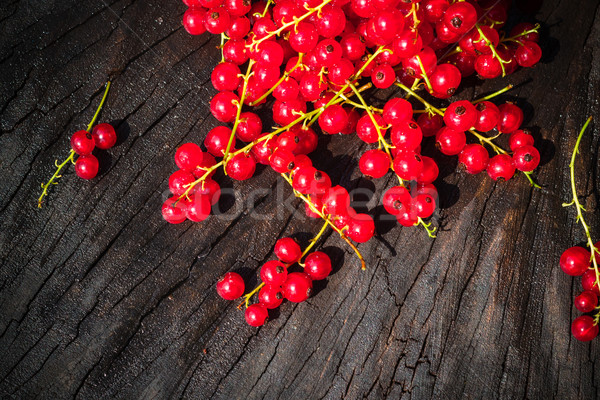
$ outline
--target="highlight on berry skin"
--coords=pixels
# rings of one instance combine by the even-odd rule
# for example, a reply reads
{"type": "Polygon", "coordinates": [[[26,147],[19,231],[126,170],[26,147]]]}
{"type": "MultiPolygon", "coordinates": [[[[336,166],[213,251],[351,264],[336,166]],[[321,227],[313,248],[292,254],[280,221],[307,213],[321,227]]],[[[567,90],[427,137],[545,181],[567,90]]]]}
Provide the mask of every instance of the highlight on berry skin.
{"type": "MultiPolygon", "coordinates": [[[[419,226],[433,239],[437,232],[439,162],[449,156],[458,160],[458,171],[499,183],[523,176],[531,186],[539,187],[532,178],[542,158],[534,139],[523,124],[524,114],[518,103],[496,100],[512,88],[511,84],[478,99],[456,98],[467,76],[476,74],[479,79],[496,79],[537,64],[541,57],[537,24],[522,23],[510,28],[506,25],[509,2],[452,2],[444,0],[427,0],[416,2],[381,1],[283,0],[275,2],[184,0],[188,8],[183,17],[183,26],[190,35],[219,34],[221,58],[209,77],[216,92],[210,102],[210,110],[216,121],[201,143],[185,143],[175,152],[176,171],[168,178],[171,195],[162,206],[163,219],[174,224],[208,219],[221,194],[218,171],[239,182],[252,179],[261,163],[278,175],[302,204],[307,217],[321,221],[321,231],[307,244],[283,237],[274,246],[275,260],[268,261],[260,269],[262,283],[242,297],[246,320],[252,326],[261,326],[268,319],[268,312],[285,301],[302,302],[311,296],[313,280],[326,278],[332,271],[331,261],[325,253],[311,250],[323,233],[332,230],[355,252],[363,270],[366,266],[360,251],[378,232],[372,213],[357,212],[351,205],[352,196],[311,158],[323,136],[338,135],[363,142],[361,154],[357,155],[357,169],[363,179],[394,180],[380,195],[385,213],[403,227],[419,226]],[[387,101],[378,100],[372,95],[375,90],[388,90],[387,101]],[[260,116],[267,112],[275,125],[271,130],[260,116]]],[[[222,298],[240,297],[240,276],[226,275],[216,286],[222,298]]]]}

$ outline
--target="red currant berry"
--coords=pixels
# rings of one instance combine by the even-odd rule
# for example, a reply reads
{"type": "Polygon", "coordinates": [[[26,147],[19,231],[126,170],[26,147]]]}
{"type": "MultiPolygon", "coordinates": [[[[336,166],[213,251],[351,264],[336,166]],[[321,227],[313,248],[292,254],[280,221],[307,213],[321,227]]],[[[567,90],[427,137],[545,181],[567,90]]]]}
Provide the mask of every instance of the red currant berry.
{"type": "Polygon", "coordinates": [[[235,91],[239,86],[242,81],[240,68],[236,64],[229,62],[222,62],[214,68],[211,74],[211,81],[214,88],[218,91],[235,91]]]}
{"type": "Polygon", "coordinates": [[[211,177],[214,175],[215,171],[208,172],[208,170],[212,168],[216,163],[215,158],[211,154],[202,152],[202,157],[197,165],[193,171],[194,176],[197,178],[202,178],[206,179],[211,177]]]}
{"type": "Polygon", "coordinates": [[[275,245],[274,252],[279,259],[284,263],[291,264],[297,262],[300,258],[302,254],[302,250],[298,244],[294,239],[287,237],[278,240],[275,245]]]}
{"type": "Polygon", "coordinates": [[[426,184],[433,183],[437,178],[439,174],[439,168],[436,162],[432,158],[425,156],[420,156],[423,163],[421,172],[416,181],[420,184],[426,184]]]}
{"type": "Polygon", "coordinates": [[[316,251],[308,255],[304,263],[304,269],[305,273],[309,275],[312,280],[321,280],[326,278],[332,271],[332,266],[331,261],[328,255],[320,251],[316,251]]]}
{"type": "Polygon", "coordinates": [[[249,306],[245,311],[245,319],[248,324],[253,327],[259,327],[263,325],[268,318],[268,311],[266,307],[262,304],[258,303],[259,304],[253,304],[249,306]]]}
{"type": "Polygon", "coordinates": [[[116,144],[117,140],[117,136],[115,130],[113,126],[107,123],[103,123],[95,126],[92,131],[92,136],[96,147],[104,150],[112,148],[116,144]]]}
{"type": "MultiPolygon", "coordinates": [[[[327,4],[322,8],[319,16],[316,20],[316,27],[319,34],[326,38],[332,38],[341,35],[346,25],[346,16],[343,10],[338,6],[334,4],[327,4]]],[[[315,7],[319,5],[320,1],[315,1],[315,7]]]]}
{"type": "Polygon", "coordinates": [[[408,180],[416,180],[421,173],[423,164],[419,154],[411,151],[401,152],[396,155],[393,162],[393,167],[394,171],[401,179],[408,180]]]}
{"type": "Polygon", "coordinates": [[[518,64],[523,67],[532,67],[540,61],[542,55],[542,51],[538,44],[534,42],[530,41],[523,41],[516,50],[515,54],[515,58],[518,64]]]}
{"type": "Polygon", "coordinates": [[[253,176],[256,168],[256,162],[252,154],[239,153],[232,157],[227,164],[225,168],[226,173],[233,179],[240,181],[249,179],[253,176]]]}
{"type": "Polygon", "coordinates": [[[476,56],[468,54],[467,52],[461,52],[450,56],[449,56],[447,60],[454,65],[460,70],[462,77],[466,77],[471,75],[475,72],[475,68],[476,56]]]}
{"type": "Polygon", "coordinates": [[[591,264],[591,253],[586,249],[579,246],[575,246],[564,251],[560,259],[560,268],[567,274],[573,276],[581,276],[588,270],[591,264]]]}
{"type": "Polygon", "coordinates": [[[261,288],[259,292],[258,297],[260,304],[264,305],[268,309],[274,309],[280,306],[283,301],[284,297],[280,287],[273,285],[269,284],[261,288]]]}
{"type": "Polygon", "coordinates": [[[173,173],[169,178],[169,189],[174,195],[179,196],[183,194],[187,190],[187,186],[194,182],[195,180],[194,176],[190,172],[183,170],[178,170],[173,173]]]}
{"type": "Polygon", "coordinates": [[[256,57],[251,57],[258,62],[259,65],[267,65],[271,67],[279,67],[283,62],[284,58],[284,54],[282,46],[278,43],[274,41],[265,41],[258,46],[256,53],[256,57]]]}
{"type": "Polygon", "coordinates": [[[412,119],[413,111],[412,105],[407,100],[400,98],[393,98],[388,100],[384,106],[382,116],[386,123],[391,125],[395,125],[412,119]]]}
{"type": "Polygon", "coordinates": [[[441,20],[445,12],[449,6],[448,0],[430,0],[425,2],[424,7],[424,15],[426,20],[431,23],[435,23],[441,20]]]}
{"type": "Polygon", "coordinates": [[[220,92],[213,97],[210,104],[210,109],[212,114],[215,118],[221,122],[233,122],[236,116],[239,102],[239,97],[235,93],[227,91],[223,91],[225,92],[220,92]]]}
{"type": "Polygon", "coordinates": [[[294,100],[283,102],[276,100],[273,105],[273,120],[278,124],[282,126],[289,125],[300,118],[300,116],[306,113],[307,107],[305,102],[298,100],[294,100]]]}
{"type": "Polygon", "coordinates": [[[229,13],[223,8],[211,8],[206,14],[204,21],[204,23],[206,30],[213,34],[220,34],[225,32],[229,28],[231,19],[229,13]]]}
{"type": "Polygon", "coordinates": [[[354,61],[359,59],[365,54],[366,48],[365,44],[361,40],[359,34],[354,33],[344,35],[341,39],[340,43],[342,47],[342,51],[343,57],[349,60],[354,61]]]}
{"type": "Polygon", "coordinates": [[[592,312],[598,305],[598,296],[594,292],[590,291],[583,291],[582,293],[575,297],[574,303],[576,308],[580,311],[585,313],[592,312]]]}
{"type": "Polygon", "coordinates": [[[477,174],[483,172],[487,168],[489,160],[489,153],[482,145],[478,144],[470,144],[466,145],[459,155],[459,163],[464,166],[467,173],[472,174],[477,174]]]}
{"type": "Polygon", "coordinates": [[[398,57],[403,58],[407,58],[412,57],[423,49],[423,42],[420,35],[416,32],[410,29],[406,29],[401,33],[396,38],[393,43],[393,51],[398,57]]]}
{"type": "MultiPolygon", "coordinates": [[[[338,85],[342,85],[352,76],[355,71],[354,65],[349,59],[343,58],[334,65],[328,69],[328,78],[331,83],[338,85]]],[[[395,74],[392,69],[393,80],[395,80],[395,74]]]]}
{"type": "Polygon", "coordinates": [[[247,17],[241,16],[232,20],[230,25],[226,32],[227,36],[231,39],[236,40],[242,39],[249,33],[251,26],[250,21],[247,17]]]}
{"type": "Polygon", "coordinates": [[[175,154],[175,163],[180,169],[188,171],[192,171],[199,165],[203,158],[203,153],[199,146],[193,143],[185,143],[178,148],[175,154]]]}
{"type": "Polygon", "coordinates": [[[273,95],[277,100],[283,101],[287,101],[296,100],[300,92],[299,85],[297,81],[293,78],[287,77],[278,85],[274,88],[273,95]]]}
{"type": "Polygon", "coordinates": [[[392,126],[391,134],[391,140],[397,150],[406,151],[413,151],[420,146],[423,136],[420,126],[413,120],[407,120],[392,126]]]}
{"type": "Polygon", "coordinates": [[[225,0],[224,4],[227,11],[231,17],[239,17],[247,14],[251,9],[251,0],[225,0]]]}
{"type": "Polygon", "coordinates": [[[499,36],[498,31],[486,25],[482,25],[480,28],[481,32],[473,31],[478,33],[474,36],[473,43],[474,50],[479,54],[492,54],[491,46],[497,47],[499,43],[499,36]]]}
{"type": "Polygon", "coordinates": [[[249,56],[246,48],[246,44],[244,40],[228,40],[224,45],[222,50],[224,57],[226,61],[235,63],[236,65],[240,65],[244,63],[248,60],[249,56]]]}
{"type": "Polygon", "coordinates": [[[244,280],[238,273],[232,272],[228,272],[220,279],[216,285],[216,289],[219,296],[226,300],[234,300],[238,298],[243,295],[245,288],[244,280]]]}
{"type": "Polygon", "coordinates": [[[291,151],[281,148],[277,148],[270,157],[269,162],[270,166],[278,173],[287,173],[295,168],[294,162],[295,156],[291,151]]]}
{"type": "Polygon", "coordinates": [[[372,81],[375,87],[382,89],[388,88],[395,82],[396,76],[395,72],[391,65],[387,64],[380,64],[373,69],[371,76],[372,81]]]}
{"type": "Polygon", "coordinates": [[[482,78],[487,79],[492,79],[497,77],[501,75],[502,71],[502,67],[499,60],[495,56],[491,54],[486,54],[484,55],[479,55],[475,60],[474,67],[477,72],[482,78]]]}
{"type": "Polygon", "coordinates": [[[513,163],[518,170],[525,172],[530,172],[534,170],[539,165],[540,161],[540,156],[539,152],[535,147],[528,145],[519,148],[514,151],[513,156],[513,163]]]}
{"type": "Polygon", "coordinates": [[[571,331],[574,337],[578,340],[583,342],[590,341],[597,337],[599,332],[599,326],[595,323],[593,318],[587,315],[578,317],[574,320],[571,327],[571,331]]]}
{"type": "Polygon", "coordinates": [[[367,143],[376,143],[379,139],[379,138],[375,124],[373,123],[373,118],[378,126],[379,126],[379,130],[382,136],[384,136],[386,131],[386,125],[382,117],[378,114],[374,114],[372,120],[369,115],[365,113],[357,122],[356,131],[359,138],[363,141],[367,143]]]}
{"type": "Polygon", "coordinates": [[[236,132],[236,137],[244,142],[252,142],[257,139],[260,135],[262,130],[262,122],[258,115],[254,113],[250,112],[244,112],[240,114],[238,125],[236,132]]]}
{"type": "Polygon", "coordinates": [[[208,196],[203,194],[195,193],[187,206],[186,211],[186,218],[194,222],[200,222],[206,219],[210,215],[211,209],[211,202],[208,196]]]}
{"type": "Polygon", "coordinates": [[[331,134],[336,134],[341,132],[346,126],[348,122],[348,116],[346,112],[341,105],[329,105],[321,114],[318,119],[319,125],[324,132],[331,134]]]}
{"type": "Polygon", "coordinates": [[[405,205],[412,203],[412,198],[410,194],[406,188],[401,186],[395,186],[385,191],[382,201],[383,205],[386,211],[392,215],[397,215],[406,207],[405,205]]]}
{"type": "Polygon", "coordinates": [[[295,29],[291,29],[290,35],[288,39],[290,44],[295,51],[299,53],[307,53],[315,48],[317,44],[318,40],[318,34],[315,28],[311,23],[305,22],[299,22],[295,29]]]}
{"type": "MultiPolygon", "coordinates": [[[[231,129],[226,126],[218,126],[210,130],[204,141],[204,145],[209,153],[216,157],[223,157],[229,141],[231,136],[231,129]]],[[[232,140],[231,149],[235,148],[235,136],[232,140]]]]}
{"type": "Polygon", "coordinates": [[[459,69],[455,66],[451,64],[439,64],[430,77],[430,80],[434,97],[442,98],[448,98],[454,94],[459,86],[461,81],[461,74],[459,69]]]}
{"type": "Polygon", "coordinates": [[[414,200],[413,204],[418,218],[429,218],[434,213],[436,208],[436,204],[435,200],[431,195],[427,194],[419,194],[414,200]]]}
{"type": "Polygon", "coordinates": [[[211,206],[217,203],[221,195],[221,191],[220,187],[218,183],[211,179],[206,179],[194,186],[193,191],[194,194],[200,194],[206,196],[209,200],[211,206]]]}
{"type": "Polygon", "coordinates": [[[458,34],[463,34],[471,30],[477,21],[477,12],[474,6],[467,2],[458,2],[449,6],[444,15],[442,21],[453,31],[458,34]]]}
{"type": "Polygon", "coordinates": [[[506,154],[499,154],[490,158],[487,169],[488,174],[493,180],[502,181],[506,181],[512,178],[515,172],[515,168],[512,162],[512,158],[506,154]]]}
{"type": "Polygon", "coordinates": [[[346,189],[338,185],[333,187],[327,191],[323,199],[323,210],[326,214],[335,215],[347,214],[350,207],[350,198],[348,193],[346,189]]]}
{"type": "Polygon", "coordinates": [[[184,222],[186,219],[186,214],[187,202],[184,200],[179,200],[177,196],[173,196],[164,202],[161,209],[163,218],[168,222],[172,224],[178,224],[184,222]]]}
{"type": "Polygon", "coordinates": [[[600,289],[598,285],[597,278],[596,274],[594,269],[588,269],[582,276],[582,286],[584,290],[591,291],[600,297],[600,289]]]}
{"type": "Polygon", "coordinates": [[[78,157],[75,163],[75,170],[78,177],[88,180],[93,179],[97,175],[99,167],[99,163],[96,157],[90,154],[84,155],[78,157]]]}
{"type": "Polygon", "coordinates": [[[499,120],[499,115],[500,113],[498,107],[494,104],[488,101],[484,101],[476,105],[477,113],[478,111],[477,118],[475,125],[475,129],[481,132],[487,132],[491,130],[496,127],[499,120]]]}
{"type": "Polygon", "coordinates": [[[466,144],[466,134],[462,131],[453,129],[449,127],[444,127],[440,129],[436,135],[436,146],[443,154],[448,155],[457,155],[465,148],[466,144]]]}
{"type": "Polygon", "coordinates": [[[374,234],[375,230],[374,222],[371,216],[367,214],[357,214],[351,218],[350,224],[346,233],[349,238],[358,243],[362,243],[366,242],[372,238],[374,234]]]}
{"type": "Polygon", "coordinates": [[[498,125],[498,131],[502,133],[511,133],[517,130],[521,125],[523,121],[524,117],[523,111],[517,106],[511,103],[506,103],[499,106],[500,115],[498,125]]]}
{"type": "Polygon", "coordinates": [[[270,284],[278,287],[282,285],[286,280],[288,275],[287,268],[284,264],[276,260],[272,260],[265,263],[262,267],[260,273],[261,280],[266,284],[270,284]]]}
{"type": "Polygon", "coordinates": [[[526,146],[533,146],[534,142],[533,136],[526,131],[522,130],[517,130],[510,134],[509,141],[509,146],[514,153],[518,148],[526,146]]]}
{"type": "Polygon", "coordinates": [[[377,149],[373,149],[366,152],[362,155],[359,161],[359,168],[363,175],[374,178],[381,178],[388,172],[390,165],[391,159],[385,151],[377,149]]]}
{"type": "MultiPolygon", "coordinates": [[[[524,32],[532,30],[535,28],[535,24],[524,22],[526,23],[520,23],[516,25],[512,28],[508,37],[512,37],[523,34],[524,32]]],[[[520,36],[520,39],[528,41],[537,42],[539,41],[539,32],[531,32],[526,35],[520,36]]]]}
{"type": "Polygon", "coordinates": [[[71,137],[70,141],[72,149],[79,155],[87,155],[91,154],[95,147],[95,142],[91,134],[85,130],[81,130],[74,133],[71,137]]]}
{"type": "Polygon", "coordinates": [[[308,274],[300,272],[295,272],[288,274],[287,278],[282,286],[282,290],[285,297],[289,301],[297,303],[305,301],[309,297],[312,292],[312,280],[308,274]]]}
{"type": "Polygon", "coordinates": [[[318,43],[315,49],[315,53],[317,60],[321,65],[326,67],[330,67],[339,62],[342,56],[342,49],[340,44],[336,40],[332,39],[324,39],[318,43]]]}
{"type": "Polygon", "coordinates": [[[428,137],[435,136],[438,131],[442,128],[443,124],[443,119],[440,115],[436,114],[423,113],[418,116],[417,123],[421,129],[424,137],[428,137]]]}
{"type": "Polygon", "coordinates": [[[437,57],[434,51],[429,47],[425,47],[418,54],[412,57],[403,59],[402,62],[403,67],[407,72],[410,76],[418,78],[423,78],[423,71],[427,76],[431,75],[434,71],[437,65],[437,57]]]}
{"type": "Polygon", "coordinates": [[[468,100],[462,100],[451,103],[446,110],[444,114],[444,121],[448,127],[463,132],[474,127],[477,120],[477,110],[468,100]]]}
{"type": "Polygon", "coordinates": [[[183,20],[183,25],[185,29],[189,34],[194,35],[200,35],[207,31],[204,22],[206,15],[206,10],[202,8],[197,8],[190,8],[184,13],[183,20]]]}

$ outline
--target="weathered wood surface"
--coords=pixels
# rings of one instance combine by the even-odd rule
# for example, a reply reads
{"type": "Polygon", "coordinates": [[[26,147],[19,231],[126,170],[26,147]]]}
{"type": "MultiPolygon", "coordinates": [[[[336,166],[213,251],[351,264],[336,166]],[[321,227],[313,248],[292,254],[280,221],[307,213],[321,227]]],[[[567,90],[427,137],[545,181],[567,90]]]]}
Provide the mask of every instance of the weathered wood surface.
{"type": "MultiPolygon", "coordinates": [[[[498,89],[508,82],[523,84],[503,98],[516,98],[526,111],[526,124],[534,129],[544,162],[536,177],[545,190],[532,190],[523,177],[498,185],[484,177],[446,171],[442,175],[442,230],[433,241],[422,231],[379,222],[380,236],[359,248],[366,255],[367,271],[361,271],[356,257],[335,234],[322,243],[336,263],[335,273],[302,305],[284,304],[269,324],[260,329],[248,327],[235,305],[219,298],[213,288],[219,276],[230,270],[240,271],[253,286],[259,265],[270,257],[276,237],[293,234],[305,242],[320,226],[302,217],[301,203],[291,202],[292,208],[276,207],[291,192],[273,172],[265,169],[245,185],[223,181],[223,185],[239,189],[240,208],[229,196],[221,202],[224,215],[198,224],[167,225],[159,212],[176,146],[187,141],[200,142],[216,121],[209,115],[210,72],[217,59],[217,38],[191,37],[180,26],[184,6],[177,1],[7,1],[0,8],[0,170],[0,392],[3,398],[113,398],[327,399],[526,398],[592,399],[600,397],[599,340],[586,344],[575,341],[569,333],[570,322],[578,314],[571,304],[581,285],[561,272],[557,263],[562,250],[584,239],[573,212],[560,206],[569,199],[568,160],[578,129],[589,114],[600,119],[600,9],[597,1],[546,1],[535,17],[543,24],[544,61],[534,69],[522,70],[505,80],[473,84],[458,95],[463,99],[498,89]],[[117,122],[121,142],[101,159],[101,175],[89,183],[77,178],[71,170],[59,181],[42,210],[35,209],[40,183],[52,175],[54,159],[67,155],[70,133],[85,126],[93,114],[107,76],[114,82],[101,120],[117,122]],[[248,204],[268,218],[253,219],[248,204]],[[243,200],[257,188],[268,188],[248,201],[243,200]]],[[[370,183],[357,179],[356,157],[365,148],[356,138],[336,137],[324,141],[317,163],[346,187],[376,187],[380,192],[394,180],[370,183]]],[[[576,172],[595,235],[598,239],[598,123],[583,140],[576,172]]]]}

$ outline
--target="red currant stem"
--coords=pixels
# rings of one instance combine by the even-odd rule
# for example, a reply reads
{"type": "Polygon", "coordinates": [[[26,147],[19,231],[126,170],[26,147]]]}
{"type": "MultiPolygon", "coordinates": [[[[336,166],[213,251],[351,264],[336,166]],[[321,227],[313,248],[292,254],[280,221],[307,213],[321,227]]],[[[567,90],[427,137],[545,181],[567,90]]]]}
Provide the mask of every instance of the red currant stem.
{"type": "Polygon", "coordinates": [[[91,121],[88,125],[86,131],[89,132],[95,123],[99,115],[107,97],[111,85],[111,81],[107,81],[105,85],[105,90],[103,96],[99,105],[91,121]]]}
{"type": "Polygon", "coordinates": [[[68,157],[59,165],[58,160],[54,161],[57,168],[55,172],[48,182],[44,184],[41,184],[43,191],[38,200],[38,208],[42,208],[42,203],[43,199],[47,194],[48,188],[52,185],[58,184],[58,182],[53,182],[61,177],[59,174],[62,168],[69,162],[73,162],[74,157],[76,153],[71,149],[68,157]]]}
{"type": "Polygon", "coordinates": [[[413,1],[410,12],[406,15],[407,18],[412,15],[414,19],[414,23],[412,29],[413,30],[417,30],[418,26],[421,22],[418,18],[418,14],[417,14],[419,7],[419,3],[414,3],[413,1]]]}
{"type": "Polygon", "coordinates": [[[540,27],[540,23],[536,23],[534,27],[534,28],[531,29],[523,32],[514,36],[506,38],[502,38],[500,41],[502,44],[502,42],[511,41],[521,43],[516,39],[518,38],[533,33],[537,33],[540,27]]]}
{"type": "Polygon", "coordinates": [[[250,306],[249,302],[251,299],[265,284],[264,282],[261,282],[258,286],[248,293],[243,296],[243,301],[239,304],[237,308],[240,309],[244,304],[247,309],[250,306]]]}
{"type": "Polygon", "coordinates": [[[370,105],[367,107],[361,104],[355,102],[349,99],[349,98],[342,94],[340,94],[340,97],[344,100],[344,104],[349,104],[356,108],[365,110],[369,109],[374,112],[380,114],[384,111],[383,110],[370,105]]]}
{"type": "Polygon", "coordinates": [[[423,64],[421,59],[419,55],[416,55],[416,58],[419,64],[422,74],[423,79],[424,79],[426,84],[430,91],[432,91],[433,90],[429,79],[427,75],[423,64]]]}
{"type": "Polygon", "coordinates": [[[432,224],[432,222],[428,223],[425,223],[422,218],[420,218],[419,216],[417,225],[422,225],[425,229],[426,230],[429,237],[432,238],[436,238],[436,237],[435,233],[437,229],[436,227],[430,228],[432,224]]]}
{"type": "Polygon", "coordinates": [[[221,40],[219,48],[221,53],[221,63],[225,62],[225,58],[224,56],[223,49],[225,42],[226,37],[225,33],[221,33],[221,40]]]}
{"type": "Polygon", "coordinates": [[[510,62],[511,61],[506,61],[500,57],[496,50],[495,46],[493,44],[485,35],[478,24],[476,24],[476,28],[480,35],[480,37],[484,39],[488,45],[491,50],[493,55],[500,63],[502,71],[502,77],[506,77],[506,71],[504,65],[505,64],[510,62]]]}
{"type": "Polygon", "coordinates": [[[304,55],[303,53],[299,53],[298,60],[296,64],[290,71],[286,71],[275,85],[269,89],[269,90],[256,100],[250,103],[249,106],[254,106],[258,104],[269,96],[279,85],[284,82],[294,70],[300,67],[304,68],[302,64],[302,59],[304,55]]]}
{"type": "Polygon", "coordinates": [[[325,221],[320,230],[310,241],[309,245],[304,249],[298,262],[299,265],[304,268],[304,264],[300,262],[304,256],[309,253],[309,252],[314,246],[327,229],[329,226],[329,222],[325,221]]]}
{"type": "MultiPolygon", "coordinates": [[[[234,124],[231,132],[230,136],[223,158],[224,164],[224,168],[229,160],[230,150],[234,140],[236,132],[238,126],[240,121],[240,117],[244,102],[246,94],[249,77],[251,76],[252,72],[252,68],[255,62],[252,58],[249,62],[248,67],[246,73],[243,78],[244,81],[241,96],[237,106],[237,111],[234,124]]],[[[225,168],[224,170],[225,174],[227,175],[225,168]]]]}
{"type": "MultiPolygon", "coordinates": [[[[361,269],[364,270],[366,269],[366,265],[363,257],[360,252],[357,248],[343,232],[343,229],[339,229],[329,218],[329,217],[320,210],[304,195],[294,190],[295,196],[303,200],[308,205],[310,209],[334,229],[341,237],[354,251],[361,262],[361,269]]],[[[285,174],[281,174],[284,179],[293,187],[292,180],[289,176],[285,174]]]]}
{"type": "Polygon", "coordinates": [[[481,102],[489,100],[502,94],[510,90],[514,87],[511,83],[509,85],[491,94],[476,100],[472,101],[472,104],[475,105],[481,102]]]}
{"type": "Polygon", "coordinates": [[[463,51],[460,47],[461,46],[457,46],[451,51],[446,53],[441,57],[439,58],[438,62],[442,61],[447,58],[455,54],[457,54],[463,51]]]}
{"type": "Polygon", "coordinates": [[[273,0],[268,0],[262,13],[261,12],[261,17],[265,17],[265,16],[267,13],[270,6],[273,2],[273,0]]]}
{"type": "MultiPolygon", "coordinates": [[[[47,195],[50,185],[59,184],[54,180],[61,178],[60,172],[62,169],[68,162],[72,162],[74,165],[74,158],[76,153],[71,149],[68,157],[60,164],[58,164],[58,160],[55,161],[56,170],[53,175],[47,183],[42,183],[41,186],[43,190],[42,193],[38,199],[38,208],[41,208],[44,197],[47,195]]],[[[98,117],[104,104],[108,94],[110,88],[111,82],[107,81],[105,85],[105,89],[100,103],[91,121],[88,125],[86,131],[90,132],[98,117]]]]}
{"type": "Polygon", "coordinates": [[[563,203],[563,207],[566,207],[574,205],[577,211],[577,216],[576,221],[582,224],[587,240],[587,244],[591,251],[591,260],[596,277],[596,285],[600,285],[600,272],[596,258],[596,254],[600,255],[600,249],[596,248],[590,234],[590,229],[585,220],[583,214],[586,210],[580,203],[577,195],[575,177],[575,160],[582,137],[592,120],[592,115],[587,120],[580,132],[573,150],[571,161],[569,165],[570,171],[570,176],[573,199],[570,203],[563,203]]]}
{"type": "Polygon", "coordinates": [[[532,172],[523,172],[523,173],[526,177],[530,183],[531,186],[538,189],[541,189],[542,187],[534,181],[532,177],[531,178],[532,172]]]}
{"type": "MultiPolygon", "coordinates": [[[[341,98],[344,91],[351,85],[346,83],[339,91],[335,93],[332,99],[325,105],[320,108],[314,110],[311,114],[316,112],[309,121],[307,124],[305,121],[305,125],[310,126],[318,120],[318,118],[324,109],[331,105],[339,103],[345,99],[341,98]]],[[[370,82],[357,89],[358,92],[362,92],[372,87],[372,83],[370,82]]]]}
{"type": "Polygon", "coordinates": [[[281,27],[274,31],[269,33],[265,36],[257,40],[255,40],[250,44],[250,48],[255,48],[261,43],[269,39],[274,36],[278,36],[288,28],[292,26],[296,26],[300,22],[316,12],[319,12],[322,8],[333,0],[324,0],[320,5],[314,8],[310,8],[306,7],[307,11],[306,13],[299,17],[294,17],[293,21],[283,24],[281,27]]]}

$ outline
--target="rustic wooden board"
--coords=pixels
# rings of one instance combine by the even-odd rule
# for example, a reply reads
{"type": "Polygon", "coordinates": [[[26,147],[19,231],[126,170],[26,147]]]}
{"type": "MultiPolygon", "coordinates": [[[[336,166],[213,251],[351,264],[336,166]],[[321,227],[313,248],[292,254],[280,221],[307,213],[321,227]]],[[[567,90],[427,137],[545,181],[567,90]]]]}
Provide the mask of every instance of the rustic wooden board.
{"type": "MultiPolygon", "coordinates": [[[[222,215],[198,224],[167,225],[159,211],[174,164],[171,157],[179,143],[200,141],[215,123],[206,106],[213,91],[208,77],[217,59],[217,38],[191,37],[180,26],[184,6],[177,1],[5,1],[0,10],[0,169],[0,393],[3,398],[218,398],[222,399],[385,398],[531,398],[588,399],[600,397],[599,340],[586,344],[573,340],[568,330],[577,313],[571,303],[581,284],[560,272],[558,260],[563,249],[583,241],[582,229],[574,223],[574,212],[560,207],[569,197],[568,159],[578,130],[588,115],[600,118],[600,9],[597,1],[546,1],[535,17],[543,24],[544,61],[534,69],[522,70],[505,80],[521,86],[503,98],[516,99],[526,112],[526,124],[534,129],[544,164],[536,176],[545,189],[532,190],[523,177],[502,184],[452,171],[455,161],[443,171],[440,219],[443,227],[434,241],[420,229],[406,229],[383,221],[378,224],[379,236],[361,247],[369,268],[362,272],[354,255],[336,235],[329,235],[322,245],[335,261],[335,274],[318,286],[316,295],[301,305],[284,304],[265,328],[249,328],[235,305],[219,298],[213,288],[220,275],[230,270],[238,271],[254,286],[258,267],[270,257],[276,238],[293,234],[305,243],[320,225],[304,218],[300,202],[284,202],[291,192],[273,172],[265,169],[245,185],[222,180],[224,187],[239,189],[237,204],[230,195],[220,203],[222,215]],[[40,184],[52,174],[54,160],[67,155],[70,133],[87,125],[98,103],[107,76],[114,82],[101,120],[117,123],[121,142],[101,157],[101,176],[85,183],[70,170],[52,190],[43,210],[35,209],[40,184]]],[[[355,138],[323,138],[317,164],[345,187],[376,188],[380,193],[392,180],[359,181],[355,158],[365,147],[355,138]]],[[[600,239],[598,208],[598,123],[583,140],[576,173],[594,234],[600,239]]],[[[458,95],[467,99],[505,86],[501,80],[473,83],[458,95]]]]}

